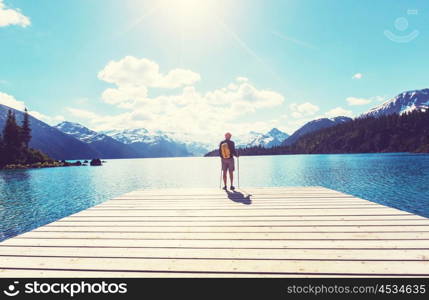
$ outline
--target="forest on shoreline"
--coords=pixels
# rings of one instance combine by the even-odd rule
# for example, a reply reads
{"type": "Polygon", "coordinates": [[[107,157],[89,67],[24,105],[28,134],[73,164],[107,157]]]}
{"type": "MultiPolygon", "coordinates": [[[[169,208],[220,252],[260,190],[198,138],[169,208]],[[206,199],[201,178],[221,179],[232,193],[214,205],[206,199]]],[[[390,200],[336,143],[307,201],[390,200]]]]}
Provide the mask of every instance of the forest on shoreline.
{"type": "MultiPolygon", "coordinates": [[[[429,153],[429,110],[425,111],[415,111],[401,115],[395,114],[378,117],[357,118],[353,120],[309,133],[299,138],[296,142],[289,146],[280,146],[269,148],[259,147],[251,147],[239,149],[239,155],[271,155],[294,154],[332,154],[355,153],[378,153],[401,152],[429,153]]],[[[218,156],[218,150],[213,150],[204,156],[218,156]]]]}

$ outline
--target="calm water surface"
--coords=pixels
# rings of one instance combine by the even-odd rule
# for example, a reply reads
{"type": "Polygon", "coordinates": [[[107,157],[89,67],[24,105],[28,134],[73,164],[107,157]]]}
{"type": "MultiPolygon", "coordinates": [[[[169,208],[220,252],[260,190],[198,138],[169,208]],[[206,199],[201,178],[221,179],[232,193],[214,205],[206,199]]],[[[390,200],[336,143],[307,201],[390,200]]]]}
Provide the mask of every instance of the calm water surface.
{"type": "MultiPolygon", "coordinates": [[[[0,240],[22,233],[97,204],[127,192],[142,188],[219,187],[220,163],[218,158],[174,158],[109,160],[101,167],[77,167],[25,170],[0,171],[0,240]]],[[[322,186],[337,190],[389,206],[429,217],[429,155],[409,154],[395,154],[310,155],[240,157],[240,182],[242,187],[252,186],[322,186]]]]}

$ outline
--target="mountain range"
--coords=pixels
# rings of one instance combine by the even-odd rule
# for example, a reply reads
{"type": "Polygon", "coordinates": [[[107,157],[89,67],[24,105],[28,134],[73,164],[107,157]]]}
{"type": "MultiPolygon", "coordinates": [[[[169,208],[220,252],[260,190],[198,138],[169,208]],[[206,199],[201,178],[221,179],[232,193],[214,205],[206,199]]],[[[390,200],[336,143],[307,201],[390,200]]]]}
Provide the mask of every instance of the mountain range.
{"type": "MultiPolygon", "coordinates": [[[[429,89],[424,89],[418,90],[407,91],[400,94],[360,115],[359,118],[373,117],[377,118],[383,116],[387,116],[395,114],[401,115],[405,113],[410,113],[414,111],[426,111],[429,107],[429,89]]],[[[281,144],[284,146],[289,146],[293,144],[303,136],[310,133],[354,120],[348,117],[340,116],[341,117],[329,118],[323,118],[311,121],[307,123],[296,131],[281,144]]]]}
{"type": "MultiPolygon", "coordinates": [[[[32,130],[32,138],[30,147],[40,150],[55,159],[61,160],[66,159],[86,159],[98,157],[107,159],[124,158],[163,157],[188,156],[201,156],[208,152],[210,148],[208,144],[192,140],[192,137],[185,133],[179,133],[158,131],[150,131],[144,128],[120,130],[110,130],[99,132],[90,129],[78,123],[65,121],[53,126],[47,124],[30,115],[30,122],[32,130]]],[[[244,137],[249,140],[249,145],[260,145],[265,146],[278,145],[288,135],[274,128],[266,134],[253,132],[244,137]]],[[[23,112],[0,104],[0,128],[4,127],[8,110],[11,109],[15,114],[18,122],[22,122],[23,112]]]]}
{"type": "Polygon", "coordinates": [[[65,121],[55,126],[54,127],[62,132],[75,138],[80,141],[85,143],[89,145],[99,155],[96,157],[109,158],[133,158],[146,157],[131,147],[122,143],[107,135],[100,133],[98,133],[83,126],[81,124],[70,122],[65,121]]]}
{"type": "MultiPolygon", "coordinates": [[[[30,143],[30,147],[39,149],[55,159],[86,159],[98,157],[103,158],[133,158],[179,156],[200,156],[207,152],[213,146],[195,140],[187,133],[152,131],[142,128],[137,129],[94,131],[78,123],[63,122],[55,126],[51,126],[31,116],[30,120],[33,138],[30,143]]],[[[264,148],[293,145],[302,137],[314,132],[348,122],[353,120],[347,117],[337,117],[333,118],[324,118],[310,121],[297,130],[290,136],[286,133],[276,128],[264,133],[254,131],[235,137],[236,145],[242,148],[260,146],[264,148]]],[[[416,111],[424,111],[429,109],[429,89],[424,89],[404,92],[359,116],[359,118],[388,116],[394,114],[400,115],[416,111]]],[[[21,122],[23,118],[23,112],[11,108],[0,104],[0,128],[4,128],[7,112],[10,108],[16,115],[17,121],[21,122]]]]}
{"type": "MultiPolygon", "coordinates": [[[[98,132],[88,129],[80,124],[65,121],[54,127],[88,144],[105,158],[158,157],[193,156],[201,156],[208,152],[210,145],[192,140],[192,136],[171,132],[164,132],[159,130],[153,131],[143,128],[119,130],[109,130],[98,132]],[[109,152],[105,151],[109,148],[109,152]]],[[[289,135],[275,128],[266,133],[251,132],[243,137],[237,144],[240,147],[260,146],[269,147],[280,145],[289,135]]]]}
{"type": "Polygon", "coordinates": [[[143,128],[137,129],[115,130],[102,131],[102,133],[107,135],[138,152],[143,154],[147,157],[164,157],[187,156],[192,156],[193,154],[188,149],[185,143],[180,142],[173,139],[163,132],[159,131],[153,132],[143,128]]]}

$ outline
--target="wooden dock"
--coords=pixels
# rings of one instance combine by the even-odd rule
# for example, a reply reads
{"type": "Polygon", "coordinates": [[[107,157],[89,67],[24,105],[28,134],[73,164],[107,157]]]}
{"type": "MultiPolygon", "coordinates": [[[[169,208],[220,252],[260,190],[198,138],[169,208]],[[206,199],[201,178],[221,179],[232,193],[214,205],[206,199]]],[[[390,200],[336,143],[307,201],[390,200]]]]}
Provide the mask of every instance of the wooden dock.
{"type": "Polygon", "coordinates": [[[285,187],[281,188],[248,188],[229,194],[217,189],[171,189],[134,191],[0,243],[0,277],[280,277],[345,276],[349,277],[370,276],[429,276],[429,219],[321,187],[285,187]]]}

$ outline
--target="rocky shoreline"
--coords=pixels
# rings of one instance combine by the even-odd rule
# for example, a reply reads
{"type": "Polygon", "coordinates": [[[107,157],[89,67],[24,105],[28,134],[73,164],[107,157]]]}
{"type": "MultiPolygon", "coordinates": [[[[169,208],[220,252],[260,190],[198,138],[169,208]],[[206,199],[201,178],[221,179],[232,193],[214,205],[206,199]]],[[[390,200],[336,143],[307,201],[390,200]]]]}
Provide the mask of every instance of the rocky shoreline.
{"type": "Polygon", "coordinates": [[[3,170],[29,169],[46,168],[60,167],[81,166],[102,166],[102,164],[106,162],[101,160],[97,158],[98,159],[93,159],[90,161],[87,160],[81,161],[78,160],[74,162],[68,162],[64,160],[60,161],[52,161],[40,162],[29,164],[9,164],[4,167],[3,170]]]}

